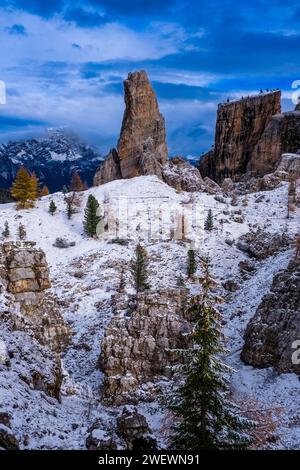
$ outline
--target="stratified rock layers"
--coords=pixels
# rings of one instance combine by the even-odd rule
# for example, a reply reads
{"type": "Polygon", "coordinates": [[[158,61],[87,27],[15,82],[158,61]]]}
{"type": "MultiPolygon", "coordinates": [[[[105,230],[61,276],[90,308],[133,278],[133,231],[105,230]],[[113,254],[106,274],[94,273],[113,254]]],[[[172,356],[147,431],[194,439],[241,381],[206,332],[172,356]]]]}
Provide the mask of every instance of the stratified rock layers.
{"type": "Polygon", "coordinates": [[[210,151],[200,162],[199,168],[202,176],[207,176],[216,180],[220,181],[227,177],[237,179],[242,175],[246,173],[250,162],[253,168],[255,161],[253,154],[253,150],[255,146],[259,141],[266,127],[273,115],[280,113],[281,109],[281,95],[280,91],[273,92],[243,99],[232,102],[220,104],[218,108],[216,126],[214,151],[210,151]]]}
{"type": "Polygon", "coordinates": [[[140,393],[139,387],[148,382],[154,382],[162,377],[168,377],[172,375],[171,365],[179,360],[178,356],[171,350],[188,347],[188,334],[191,330],[191,325],[186,315],[186,293],[184,289],[140,293],[136,296],[127,297],[122,295],[114,299],[114,309],[115,315],[108,326],[101,347],[101,356],[100,361],[102,369],[105,374],[104,387],[104,396],[107,401],[118,404],[127,402],[131,400],[135,392],[140,393]]]}
{"type": "Polygon", "coordinates": [[[159,110],[156,96],[145,71],[130,73],[124,83],[125,97],[125,102],[126,106],[124,114],[121,132],[118,144],[118,153],[120,161],[122,177],[127,178],[139,175],[139,161],[144,151],[144,146],[148,139],[152,139],[152,153],[159,163],[163,164],[167,161],[168,153],[166,142],[166,136],[164,119],[159,110]]]}
{"type": "Polygon", "coordinates": [[[123,178],[129,178],[140,175],[155,174],[161,178],[161,166],[165,164],[168,158],[168,151],[166,141],[166,135],[164,118],[159,110],[157,99],[154,91],[147,76],[146,72],[141,71],[128,74],[128,79],[124,81],[125,101],[125,108],[120,136],[117,149],[113,149],[97,171],[94,178],[94,186],[106,183],[113,180],[123,178]]]}
{"type": "Polygon", "coordinates": [[[36,248],[33,243],[28,242],[22,243],[14,243],[8,242],[0,245],[0,279],[5,286],[7,291],[13,295],[15,304],[19,309],[19,315],[13,315],[15,325],[15,329],[25,330],[23,331],[31,330],[34,336],[42,345],[46,345],[55,352],[59,352],[63,351],[70,341],[71,334],[69,326],[65,323],[58,309],[55,299],[45,291],[51,287],[49,275],[49,271],[44,252],[36,248]]]}

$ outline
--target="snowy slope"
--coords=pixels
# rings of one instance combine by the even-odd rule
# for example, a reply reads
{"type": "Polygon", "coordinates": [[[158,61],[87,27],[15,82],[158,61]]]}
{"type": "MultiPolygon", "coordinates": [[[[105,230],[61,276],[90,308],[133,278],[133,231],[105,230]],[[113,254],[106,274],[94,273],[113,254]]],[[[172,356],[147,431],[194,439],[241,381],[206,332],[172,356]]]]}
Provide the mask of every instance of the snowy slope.
{"type": "MultiPolygon", "coordinates": [[[[125,180],[115,181],[99,187],[92,188],[82,193],[82,203],[78,213],[74,215],[71,221],[67,219],[63,193],[56,193],[38,200],[35,209],[15,212],[14,204],[0,205],[0,226],[9,221],[12,239],[16,239],[17,227],[21,221],[26,227],[28,240],[34,240],[45,252],[50,268],[53,293],[59,298],[61,311],[74,332],[73,340],[63,357],[64,373],[63,396],[61,404],[39,392],[27,389],[24,383],[20,384],[13,390],[20,407],[13,410],[14,420],[14,430],[19,437],[25,434],[30,435],[28,448],[85,448],[85,440],[88,426],[98,418],[108,422],[115,410],[103,407],[100,402],[101,373],[96,368],[101,338],[111,315],[110,296],[118,290],[120,269],[125,268],[128,293],[134,290],[128,266],[138,240],[142,238],[150,257],[150,284],[155,287],[176,286],[179,274],[185,275],[188,242],[171,240],[159,241],[144,239],[149,206],[165,205],[175,211],[181,207],[198,206],[200,215],[195,222],[189,221],[198,237],[199,251],[212,257],[214,273],[220,284],[229,278],[239,280],[240,288],[235,294],[229,295],[221,288],[221,293],[228,296],[223,310],[225,327],[230,352],[228,360],[236,370],[233,379],[233,386],[237,393],[246,393],[257,398],[263,407],[269,407],[270,401],[283,408],[283,415],[278,446],[282,448],[297,447],[300,435],[299,427],[290,428],[290,418],[296,411],[300,401],[297,389],[299,382],[296,376],[290,374],[278,376],[271,370],[258,370],[242,364],[239,358],[243,334],[248,321],[253,315],[262,297],[268,290],[274,274],[286,266],[292,255],[292,250],[287,250],[256,264],[256,272],[243,281],[239,279],[239,262],[248,258],[234,243],[230,246],[225,240],[235,241],[252,227],[259,226],[269,232],[280,233],[287,229],[289,233],[295,233],[299,227],[299,209],[292,219],[286,220],[287,183],[265,194],[264,202],[256,202],[258,194],[247,195],[248,205],[244,206],[240,197],[238,208],[231,206],[229,201],[219,202],[211,195],[200,193],[193,195],[177,192],[152,175],[125,180]],[[88,239],[83,233],[82,221],[85,204],[89,194],[93,194],[103,206],[108,199],[113,207],[119,199],[126,200],[130,210],[130,239],[125,247],[107,240],[88,239]],[[209,208],[213,210],[215,227],[212,233],[203,232],[203,222],[209,208]],[[58,236],[76,243],[74,247],[60,249],[52,246],[58,236]],[[59,208],[53,217],[47,212],[51,198],[59,208]],[[245,223],[234,222],[236,210],[241,210],[245,223]],[[33,416],[27,423],[27,416],[33,416]]],[[[11,396],[7,391],[7,384],[16,380],[13,374],[4,381],[0,376],[0,398],[6,409],[10,407],[11,396]]],[[[159,419],[158,415],[150,420],[158,426],[159,419]]],[[[142,404],[141,408],[147,413],[150,406],[142,404]]],[[[197,286],[191,285],[191,290],[197,290],[197,286]]]]}

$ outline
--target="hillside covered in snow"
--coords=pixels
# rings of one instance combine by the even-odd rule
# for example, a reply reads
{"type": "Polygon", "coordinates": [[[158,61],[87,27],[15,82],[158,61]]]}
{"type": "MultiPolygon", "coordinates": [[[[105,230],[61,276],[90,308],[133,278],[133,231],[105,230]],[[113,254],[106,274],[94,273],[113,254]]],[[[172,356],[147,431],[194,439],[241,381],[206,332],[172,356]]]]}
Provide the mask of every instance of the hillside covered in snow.
{"type": "MultiPolygon", "coordinates": [[[[269,409],[273,409],[272,438],[264,441],[263,448],[292,449],[299,448],[300,425],[299,418],[299,381],[296,373],[280,373],[273,367],[256,368],[241,361],[245,330],[265,295],[270,291],[274,275],[286,268],[295,255],[293,240],[299,228],[300,207],[287,219],[288,183],[283,182],[273,190],[238,195],[235,201],[229,193],[185,192],[174,190],[154,176],[142,176],[126,180],[117,180],[79,193],[80,204],[72,218],[68,219],[63,194],[59,192],[39,199],[33,209],[16,211],[14,203],[0,205],[0,226],[9,221],[10,236],[1,241],[7,244],[18,240],[18,227],[21,222],[26,230],[26,238],[45,252],[52,287],[47,292],[54,298],[65,328],[71,331],[67,347],[61,351],[61,386],[58,395],[50,385],[55,378],[54,360],[58,353],[39,343],[29,327],[22,327],[17,303],[4,287],[0,294],[0,418],[7,417],[0,422],[0,436],[9,435],[19,449],[89,449],[97,442],[114,442],[113,447],[124,448],[126,440],[120,431],[120,422],[125,404],[131,410],[133,406],[147,420],[152,436],[161,448],[167,446],[165,412],[157,403],[159,395],[154,389],[169,390],[171,377],[162,372],[141,380],[136,387],[135,371],[128,364],[128,374],[123,375],[121,364],[117,364],[118,356],[112,356],[115,362],[105,368],[99,359],[106,330],[115,335],[114,341],[122,347],[122,333],[130,340],[130,310],[122,313],[116,304],[121,298],[123,305],[136,293],[130,266],[138,241],[147,249],[150,292],[179,291],[179,284],[192,293],[197,293],[201,287],[196,277],[202,275],[200,266],[194,279],[187,278],[187,252],[192,247],[198,254],[210,256],[219,293],[226,301],[221,307],[223,325],[229,351],[224,360],[235,369],[232,378],[232,392],[236,400],[260,411],[263,420],[269,409]],[[83,231],[84,208],[90,193],[97,197],[103,212],[108,211],[118,222],[118,233],[112,232],[104,238],[88,238],[83,231]],[[127,384],[120,396],[125,398],[114,403],[103,400],[106,374],[114,368],[120,384],[127,384]],[[186,228],[183,236],[175,237],[177,214],[184,214],[186,228]],[[213,231],[204,231],[204,223],[210,208],[213,215],[213,231]],[[123,322],[128,331],[115,331],[112,322],[116,314],[118,322],[123,322]],[[64,248],[53,246],[57,238],[64,238],[71,246],[64,248]],[[50,200],[55,202],[57,210],[53,216],[48,211],[50,200]],[[162,227],[162,219],[170,222],[165,233],[162,227]],[[123,287],[120,293],[121,275],[123,287]]],[[[137,358],[132,356],[139,378],[144,377],[137,358]]],[[[142,348],[140,339],[132,336],[132,342],[142,348]]],[[[14,292],[21,292],[17,284],[14,292]]]]}

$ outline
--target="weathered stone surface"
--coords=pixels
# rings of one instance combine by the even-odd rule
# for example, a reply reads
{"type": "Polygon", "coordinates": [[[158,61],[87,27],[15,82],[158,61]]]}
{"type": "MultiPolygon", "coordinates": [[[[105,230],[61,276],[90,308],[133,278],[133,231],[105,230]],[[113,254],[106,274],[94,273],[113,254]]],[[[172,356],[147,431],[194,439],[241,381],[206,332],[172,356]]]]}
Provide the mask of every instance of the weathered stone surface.
{"type": "Polygon", "coordinates": [[[295,111],[274,115],[268,123],[262,135],[253,151],[247,167],[247,171],[255,176],[261,176],[274,171],[277,167],[281,159],[281,155],[284,153],[296,153],[300,148],[300,111],[295,111]]]}
{"type": "Polygon", "coordinates": [[[186,289],[173,289],[165,291],[141,293],[137,295],[127,297],[123,294],[113,298],[115,314],[107,328],[101,346],[100,364],[105,376],[103,394],[106,401],[120,404],[130,401],[141,384],[155,381],[162,377],[170,377],[172,373],[171,364],[178,362],[178,356],[170,350],[187,346],[189,340],[187,334],[191,329],[191,325],[186,315],[186,289]]]}
{"type": "Polygon", "coordinates": [[[215,142],[214,150],[205,155],[200,161],[199,167],[202,177],[207,176],[217,181],[221,181],[225,178],[229,177],[235,180],[245,173],[249,168],[249,164],[254,147],[259,141],[266,127],[273,115],[280,113],[281,109],[281,95],[280,91],[277,91],[247,98],[232,102],[220,104],[218,108],[216,125],[215,142]]]}
{"type": "Polygon", "coordinates": [[[54,298],[45,291],[51,287],[49,275],[49,271],[44,252],[42,250],[35,248],[33,244],[29,242],[21,243],[12,243],[8,242],[0,245],[0,274],[5,284],[7,291],[13,294],[16,303],[19,307],[21,314],[14,317],[14,324],[16,329],[31,330],[36,338],[40,343],[49,347],[57,352],[63,351],[69,342],[71,335],[70,329],[61,316],[54,298]]]}
{"type": "Polygon", "coordinates": [[[145,71],[130,73],[124,83],[125,97],[125,109],[120,137],[118,143],[118,153],[120,161],[121,171],[123,179],[139,175],[139,160],[143,152],[143,148],[145,143],[149,138],[153,139],[153,145],[154,155],[160,164],[164,164],[167,160],[168,152],[166,142],[166,136],[164,119],[159,110],[156,96],[145,71]]]}
{"type": "Polygon", "coordinates": [[[241,236],[238,241],[237,246],[240,250],[246,252],[249,256],[258,260],[262,260],[267,258],[277,253],[282,250],[287,248],[289,244],[289,239],[286,233],[268,233],[262,230],[258,230],[255,232],[249,232],[241,236]]]}
{"type": "Polygon", "coordinates": [[[102,429],[101,429],[96,428],[91,431],[86,440],[86,446],[88,450],[115,450],[117,449],[117,445],[113,436],[106,431],[102,429]]]}
{"type": "Polygon", "coordinates": [[[112,149],[104,161],[97,170],[93,182],[94,186],[98,186],[109,182],[117,179],[121,179],[122,177],[119,158],[118,154],[116,149],[112,149]]]}
{"type": "Polygon", "coordinates": [[[1,447],[7,450],[19,450],[19,443],[17,439],[13,434],[10,428],[2,424],[0,424],[0,447],[1,447]]]}
{"type": "Polygon", "coordinates": [[[300,153],[294,154],[287,153],[282,155],[278,166],[275,172],[274,171],[274,175],[284,180],[287,180],[296,179],[300,177],[300,153]]]}
{"type": "Polygon", "coordinates": [[[156,441],[150,435],[150,429],[146,419],[144,416],[137,412],[136,408],[128,407],[124,407],[121,415],[117,419],[117,433],[125,442],[127,450],[156,450],[156,441]]]}
{"type": "Polygon", "coordinates": [[[292,261],[286,270],[282,271],[274,277],[272,287],[270,293],[266,295],[251,321],[248,324],[245,335],[245,342],[241,356],[243,361],[257,367],[268,367],[272,366],[280,372],[295,372],[300,375],[300,365],[293,362],[293,356],[298,346],[292,344],[296,341],[299,341],[300,335],[300,263],[296,261],[292,261]]]}
{"type": "Polygon", "coordinates": [[[162,179],[162,172],[161,167],[167,162],[168,156],[168,151],[166,141],[166,135],[164,119],[159,110],[157,99],[154,91],[145,72],[140,70],[139,72],[129,73],[127,80],[124,81],[125,99],[125,109],[120,136],[118,143],[117,150],[113,149],[105,160],[100,166],[95,174],[94,181],[95,186],[106,183],[113,180],[123,178],[129,178],[140,175],[150,175],[154,174],[162,179]]]}
{"type": "Polygon", "coordinates": [[[163,167],[162,178],[168,185],[174,188],[179,191],[183,191],[192,192],[199,191],[205,187],[199,171],[197,168],[190,164],[181,157],[174,157],[167,162],[163,167]]]}

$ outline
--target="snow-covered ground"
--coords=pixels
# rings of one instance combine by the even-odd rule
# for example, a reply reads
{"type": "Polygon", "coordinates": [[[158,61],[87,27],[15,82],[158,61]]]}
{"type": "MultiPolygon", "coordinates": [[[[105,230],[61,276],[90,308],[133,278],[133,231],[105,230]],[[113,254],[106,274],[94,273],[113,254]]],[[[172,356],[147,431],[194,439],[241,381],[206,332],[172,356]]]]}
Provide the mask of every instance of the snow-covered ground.
{"type": "MultiPolygon", "coordinates": [[[[41,392],[31,390],[25,383],[19,383],[15,372],[0,378],[0,405],[7,411],[17,403],[12,412],[14,417],[13,429],[18,437],[29,435],[27,448],[52,448],[78,449],[85,448],[86,429],[97,419],[109,422],[111,415],[117,412],[112,408],[106,408],[100,403],[102,376],[97,366],[102,335],[111,315],[110,302],[111,295],[117,291],[120,280],[120,271],[124,269],[128,292],[132,292],[133,288],[129,266],[137,241],[141,238],[150,256],[150,284],[153,288],[176,286],[180,273],[185,277],[187,249],[190,245],[190,238],[195,238],[193,245],[203,254],[208,254],[212,258],[214,274],[221,284],[225,280],[239,278],[239,262],[248,258],[235,244],[239,236],[256,227],[275,233],[286,231],[291,234],[299,230],[299,209],[290,219],[286,219],[287,205],[287,183],[270,192],[259,193],[265,200],[257,202],[258,193],[239,197],[239,206],[231,206],[229,198],[221,202],[217,201],[214,195],[179,193],[152,176],[115,181],[99,187],[94,187],[82,193],[81,207],[71,220],[67,218],[63,193],[58,193],[47,196],[38,201],[33,210],[16,211],[13,203],[0,205],[0,229],[8,220],[11,232],[11,240],[17,240],[17,229],[20,222],[26,226],[27,240],[34,240],[45,252],[50,268],[53,294],[58,297],[62,314],[70,324],[74,335],[71,344],[63,356],[64,377],[62,403],[60,403],[41,392]],[[90,239],[84,235],[82,225],[84,208],[89,194],[93,194],[104,208],[108,206],[115,216],[125,205],[129,215],[127,228],[130,235],[127,245],[121,245],[110,240],[90,239]],[[158,223],[163,210],[168,233],[168,211],[171,207],[176,225],[178,211],[184,208],[189,232],[186,240],[174,240],[160,234],[162,230],[158,223]],[[214,217],[214,231],[203,232],[203,225],[208,209],[212,209],[214,217]],[[58,236],[76,244],[66,249],[55,248],[53,244],[58,236]],[[54,200],[58,208],[54,216],[49,215],[48,209],[50,200],[54,200]],[[152,239],[147,236],[149,216],[153,223],[152,239]],[[235,221],[237,215],[244,217],[244,222],[235,221]]],[[[223,309],[226,333],[230,352],[228,361],[236,370],[232,380],[235,391],[257,398],[262,408],[271,406],[283,408],[280,427],[280,441],[276,444],[281,448],[300,448],[300,427],[291,426],[291,419],[298,411],[300,403],[298,378],[292,374],[278,375],[269,369],[256,369],[244,365],[239,359],[243,334],[248,321],[252,317],[264,294],[268,292],[274,274],[286,266],[292,255],[292,250],[287,250],[256,264],[256,271],[242,282],[238,291],[228,296],[227,302],[223,309]]],[[[151,421],[157,426],[157,419],[151,415],[151,421]]],[[[125,222],[121,232],[126,235],[125,222]]],[[[143,410],[147,412],[147,405],[142,405],[143,410]]]]}

